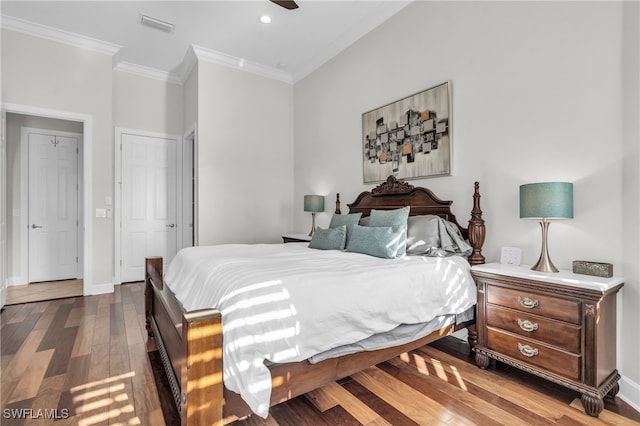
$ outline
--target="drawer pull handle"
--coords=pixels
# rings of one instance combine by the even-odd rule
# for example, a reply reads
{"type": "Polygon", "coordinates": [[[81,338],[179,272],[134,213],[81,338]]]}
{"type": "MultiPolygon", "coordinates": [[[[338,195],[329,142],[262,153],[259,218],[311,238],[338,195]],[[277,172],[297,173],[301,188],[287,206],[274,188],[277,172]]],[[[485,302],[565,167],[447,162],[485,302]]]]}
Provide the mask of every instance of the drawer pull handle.
{"type": "Polygon", "coordinates": [[[520,352],[525,356],[529,357],[533,357],[538,355],[538,349],[532,348],[532,347],[528,345],[524,345],[520,343],[518,343],[518,347],[520,352]]]}
{"type": "Polygon", "coordinates": [[[532,323],[531,321],[518,319],[517,322],[519,326],[523,331],[528,332],[532,332],[538,330],[538,324],[536,323],[532,323]]]}
{"type": "Polygon", "coordinates": [[[518,301],[521,306],[528,309],[532,309],[537,307],[539,305],[539,301],[535,299],[532,299],[528,297],[523,298],[520,296],[518,296],[518,301]]]}

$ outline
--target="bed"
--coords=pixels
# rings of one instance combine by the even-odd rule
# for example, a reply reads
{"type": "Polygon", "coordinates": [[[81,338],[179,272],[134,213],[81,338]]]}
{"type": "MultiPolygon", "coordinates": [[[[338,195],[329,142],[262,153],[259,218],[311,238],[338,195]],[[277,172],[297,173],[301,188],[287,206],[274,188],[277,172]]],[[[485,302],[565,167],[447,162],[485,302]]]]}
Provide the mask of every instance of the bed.
{"type": "MultiPolygon", "coordinates": [[[[162,258],[152,257],[146,260],[145,307],[149,337],[155,339],[181,420],[182,425],[224,424],[249,415],[256,411],[237,393],[228,389],[223,382],[223,355],[228,366],[231,355],[223,344],[222,322],[225,314],[225,332],[229,337],[232,314],[228,308],[209,308],[185,309],[184,305],[191,306],[204,296],[195,297],[196,302],[186,300],[180,291],[173,292],[164,279],[162,258]]],[[[355,352],[350,350],[344,355],[332,355],[318,360],[302,359],[291,362],[266,362],[255,368],[266,369],[271,379],[267,407],[285,401],[426,344],[466,327],[469,331],[469,342],[473,346],[477,338],[473,316],[462,321],[448,322],[432,331],[433,327],[425,331],[415,340],[410,339],[394,346],[355,352]]],[[[458,229],[463,238],[468,239],[472,251],[465,262],[472,265],[484,263],[482,252],[485,234],[485,227],[480,206],[479,183],[475,183],[473,191],[473,206],[468,226],[460,226],[450,207],[453,202],[441,200],[427,188],[417,187],[391,177],[370,191],[363,192],[349,205],[349,214],[361,213],[362,217],[369,217],[372,211],[391,211],[410,205],[410,216],[434,215],[444,219],[458,229]]],[[[306,243],[292,243],[286,250],[281,245],[254,245],[246,248],[247,252],[256,252],[256,256],[280,256],[283,250],[287,256],[306,255],[306,243]]],[[[209,255],[215,256],[219,248],[211,247],[209,255]]],[[[339,195],[336,202],[336,214],[340,213],[339,195]]],[[[236,245],[229,245],[225,250],[241,249],[236,245]]],[[[192,276],[198,284],[198,273],[192,276]]],[[[347,252],[340,260],[349,259],[347,252]]],[[[332,259],[340,254],[328,254],[332,259]]],[[[184,268],[188,272],[191,267],[187,264],[184,268]]]]}

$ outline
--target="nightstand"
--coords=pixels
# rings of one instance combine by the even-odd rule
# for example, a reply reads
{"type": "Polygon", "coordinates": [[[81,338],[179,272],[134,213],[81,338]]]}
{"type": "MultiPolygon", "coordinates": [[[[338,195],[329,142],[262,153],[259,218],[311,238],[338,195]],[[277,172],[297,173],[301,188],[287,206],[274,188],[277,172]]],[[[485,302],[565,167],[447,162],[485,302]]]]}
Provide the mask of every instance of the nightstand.
{"type": "Polygon", "coordinates": [[[282,235],[282,238],[284,243],[297,242],[309,242],[311,241],[311,237],[306,234],[284,234],[286,235],[282,235]]]}
{"type": "Polygon", "coordinates": [[[604,278],[576,274],[566,271],[555,273],[544,273],[531,270],[529,266],[517,266],[493,263],[472,266],[472,274],[476,282],[478,291],[477,312],[478,345],[474,348],[476,364],[484,369],[494,359],[554,382],[581,393],[581,400],[586,413],[596,418],[604,408],[603,397],[613,397],[618,393],[620,376],[616,368],[616,293],[623,285],[623,279],[618,277],[604,278]]]}

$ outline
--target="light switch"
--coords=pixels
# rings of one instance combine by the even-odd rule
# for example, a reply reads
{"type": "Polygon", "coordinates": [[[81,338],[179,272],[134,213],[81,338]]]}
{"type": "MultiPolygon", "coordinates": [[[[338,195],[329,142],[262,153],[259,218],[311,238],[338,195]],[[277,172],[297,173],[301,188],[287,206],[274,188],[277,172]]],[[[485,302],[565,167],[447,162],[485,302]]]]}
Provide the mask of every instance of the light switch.
{"type": "Polygon", "coordinates": [[[107,214],[106,213],[106,209],[96,209],[96,217],[99,218],[106,218],[107,214]]]}

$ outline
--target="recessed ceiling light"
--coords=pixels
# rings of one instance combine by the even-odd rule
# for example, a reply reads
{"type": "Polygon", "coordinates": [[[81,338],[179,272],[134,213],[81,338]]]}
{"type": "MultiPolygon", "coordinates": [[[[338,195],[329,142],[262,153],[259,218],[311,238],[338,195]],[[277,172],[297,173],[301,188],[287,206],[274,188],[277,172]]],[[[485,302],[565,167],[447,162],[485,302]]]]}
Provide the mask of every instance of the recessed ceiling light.
{"type": "Polygon", "coordinates": [[[175,29],[175,24],[156,18],[144,14],[140,14],[140,24],[147,26],[166,32],[170,33],[175,29]]]}
{"type": "Polygon", "coordinates": [[[267,24],[271,23],[271,17],[267,15],[261,15],[259,19],[263,24],[267,24]]]}

